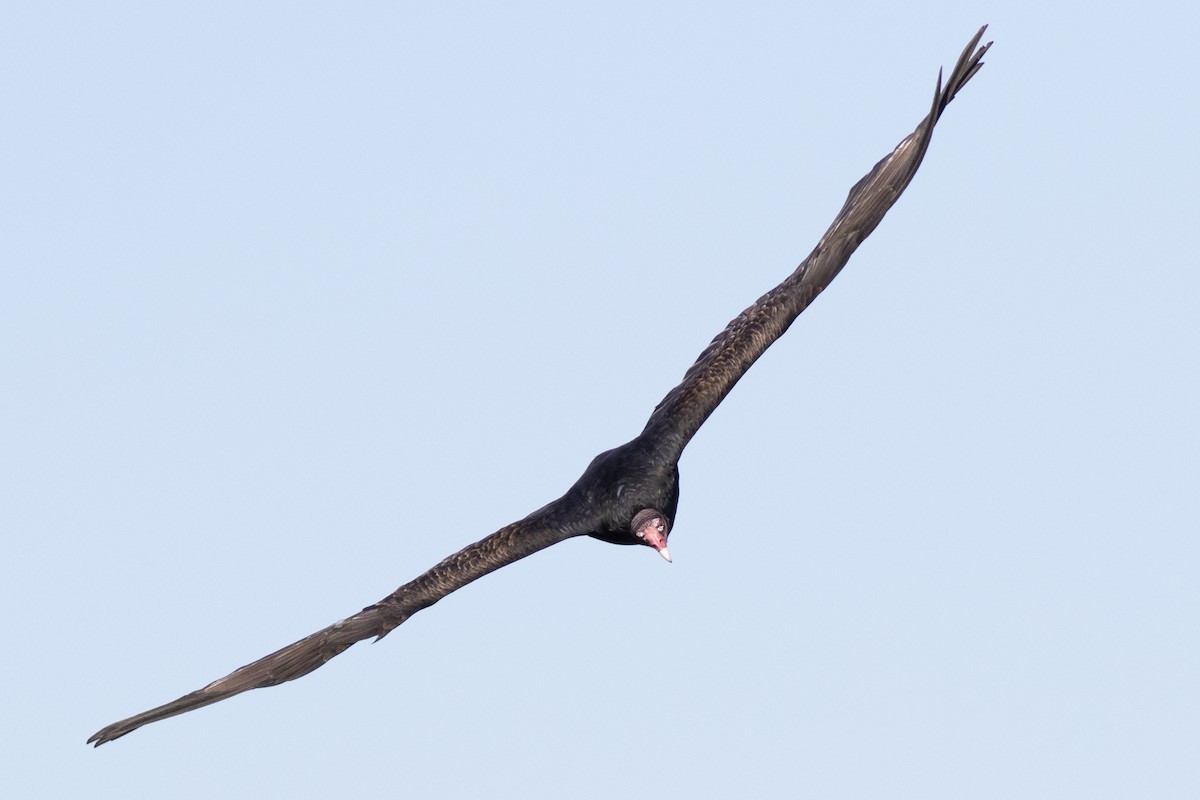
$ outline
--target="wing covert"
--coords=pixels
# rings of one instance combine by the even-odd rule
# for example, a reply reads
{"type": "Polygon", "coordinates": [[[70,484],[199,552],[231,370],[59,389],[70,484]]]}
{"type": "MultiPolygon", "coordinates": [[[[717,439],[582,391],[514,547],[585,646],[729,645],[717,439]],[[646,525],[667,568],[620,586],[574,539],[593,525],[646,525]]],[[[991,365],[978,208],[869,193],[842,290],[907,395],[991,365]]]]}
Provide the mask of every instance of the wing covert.
{"type": "Polygon", "coordinates": [[[242,667],[202,688],[163,705],[102,728],[87,741],[97,746],[125,735],[142,726],[212,704],[249,690],[271,686],[297,679],[315,670],[359,641],[372,637],[381,638],[414,614],[478,578],[576,534],[557,522],[556,504],[551,504],[520,521],[512,524],[453,554],[377,603],[266,656],[242,667]]]}
{"type": "Polygon", "coordinates": [[[691,438],[748,369],[844,267],[855,249],[875,228],[913,178],[927,150],[933,130],[943,110],[983,64],[981,59],[992,43],[978,46],[987,26],[982,27],[968,44],[944,86],[940,71],[931,111],[911,134],[855,184],[837,216],[814,249],[788,278],[744,310],[711,342],[685,374],[681,383],[670,391],[653,411],[641,436],[652,443],[661,458],[676,461],[691,438]]]}

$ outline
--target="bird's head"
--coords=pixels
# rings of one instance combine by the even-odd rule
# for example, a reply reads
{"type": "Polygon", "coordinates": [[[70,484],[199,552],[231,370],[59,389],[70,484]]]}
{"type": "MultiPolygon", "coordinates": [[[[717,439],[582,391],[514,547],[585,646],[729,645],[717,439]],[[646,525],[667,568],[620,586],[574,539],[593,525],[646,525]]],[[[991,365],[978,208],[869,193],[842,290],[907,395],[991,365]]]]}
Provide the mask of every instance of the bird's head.
{"type": "Polygon", "coordinates": [[[667,538],[669,534],[669,521],[665,514],[655,509],[644,509],[636,514],[631,522],[631,530],[633,534],[642,543],[655,549],[669,563],[671,559],[667,546],[667,538]]]}

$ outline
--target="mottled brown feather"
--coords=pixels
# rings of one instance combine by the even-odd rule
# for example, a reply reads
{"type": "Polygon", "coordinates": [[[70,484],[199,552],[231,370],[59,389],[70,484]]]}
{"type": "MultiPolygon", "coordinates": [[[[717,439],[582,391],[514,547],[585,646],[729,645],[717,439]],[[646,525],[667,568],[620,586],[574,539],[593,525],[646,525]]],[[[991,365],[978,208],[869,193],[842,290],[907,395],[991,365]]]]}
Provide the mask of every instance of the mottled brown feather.
{"type": "Polygon", "coordinates": [[[963,52],[944,87],[940,73],[931,111],[913,131],[850,190],[847,200],[818,244],[789,277],[746,309],[715,337],[685,374],[683,380],[664,397],[650,417],[641,436],[653,442],[658,456],[666,460],[677,461],[686,445],[746,371],[838,274],[859,245],[877,226],[913,178],[929,146],[933,129],[947,105],[983,64],[981,59],[992,43],[978,46],[987,26],[980,28],[963,52]]]}
{"type": "Polygon", "coordinates": [[[163,705],[105,727],[88,739],[97,746],[120,737],[144,725],[218,702],[251,689],[272,686],[299,678],[315,670],[357,642],[374,637],[380,639],[415,613],[482,576],[574,535],[577,527],[556,524],[557,504],[551,505],[453,554],[377,603],[260,659],[244,666],[204,687],[163,705]]]}

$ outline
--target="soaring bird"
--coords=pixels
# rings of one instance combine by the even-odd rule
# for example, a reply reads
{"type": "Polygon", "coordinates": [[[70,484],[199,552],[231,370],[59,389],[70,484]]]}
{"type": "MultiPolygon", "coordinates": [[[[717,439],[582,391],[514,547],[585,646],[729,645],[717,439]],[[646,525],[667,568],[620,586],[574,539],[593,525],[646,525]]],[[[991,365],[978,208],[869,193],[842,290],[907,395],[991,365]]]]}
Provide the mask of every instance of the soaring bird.
{"type": "Polygon", "coordinates": [[[676,386],[656,406],[642,432],[631,441],[598,455],[562,497],[452,555],[375,604],[171,702],[104,727],[87,740],[97,746],[120,737],[144,725],[214,703],[246,691],[290,681],[310,673],[357,642],[372,637],[381,638],[415,614],[462,587],[495,570],[569,538],[586,535],[615,544],[649,546],[669,562],[668,538],[679,500],[678,461],[688,442],[746,371],[838,274],[857,247],[876,227],[913,178],[929,146],[934,127],[948,104],[977,72],[991,43],[980,46],[986,25],[970,40],[945,83],[939,75],[931,109],[915,130],[853,186],[841,210],[813,250],[785,280],[742,312],[710,343],[676,386]]]}

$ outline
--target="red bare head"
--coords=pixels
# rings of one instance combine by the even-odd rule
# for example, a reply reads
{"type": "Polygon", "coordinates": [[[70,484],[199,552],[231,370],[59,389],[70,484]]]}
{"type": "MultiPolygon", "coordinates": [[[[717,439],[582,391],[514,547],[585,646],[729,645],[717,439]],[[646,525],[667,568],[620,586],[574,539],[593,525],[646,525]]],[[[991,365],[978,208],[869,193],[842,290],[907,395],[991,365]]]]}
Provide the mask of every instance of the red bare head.
{"type": "Polygon", "coordinates": [[[634,535],[645,544],[654,548],[666,561],[671,562],[671,557],[667,547],[667,538],[669,534],[669,522],[664,514],[654,509],[644,509],[636,514],[631,523],[631,529],[634,535]]]}

